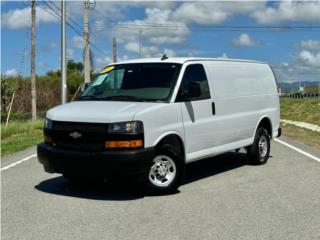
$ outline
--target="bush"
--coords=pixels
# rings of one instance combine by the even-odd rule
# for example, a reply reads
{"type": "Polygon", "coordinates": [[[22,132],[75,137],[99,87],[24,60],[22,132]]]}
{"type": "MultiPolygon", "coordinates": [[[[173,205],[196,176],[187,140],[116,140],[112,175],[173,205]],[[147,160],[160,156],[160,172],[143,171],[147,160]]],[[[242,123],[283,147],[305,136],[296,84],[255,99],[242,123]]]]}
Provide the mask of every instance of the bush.
{"type": "MultiPolygon", "coordinates": [[[[26,120],[31,118],[31,84],[30,77],[24,77],[20,76],[14,77],[1,76],[1,103],[2,107],[1,118],[1,122],[6,120],[8,109],[12,96],[13,92],[16,92],[11,111],[10,120],[26,120]]],[[[60,93],[61,91],[60,78],[61,74],[60,69],[56,71],[49,71],[43,76],[36,76],[37,104],[37,114],[39,117],[44,115],[47,110],[61,103],[61,97],[60,93]]],[[[68,62],[67,87],[68,100],[70,100],[76,92],[79,87],[83,82],[83,67],[82,63],[78,63],[71,60],[68,62]]]]}

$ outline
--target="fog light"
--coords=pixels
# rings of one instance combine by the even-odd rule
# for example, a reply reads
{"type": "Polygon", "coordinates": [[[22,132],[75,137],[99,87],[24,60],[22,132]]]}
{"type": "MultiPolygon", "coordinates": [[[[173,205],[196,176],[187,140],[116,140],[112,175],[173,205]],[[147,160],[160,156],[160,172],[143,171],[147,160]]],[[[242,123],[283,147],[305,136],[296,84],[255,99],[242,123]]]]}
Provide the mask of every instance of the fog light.
{"type": "Polygon", "coordinates": [[[143,140],[130,140],[126,141],[106,141],[105,143],[105,147],[108,148],[134,148],[143,147],[143,140]]]}

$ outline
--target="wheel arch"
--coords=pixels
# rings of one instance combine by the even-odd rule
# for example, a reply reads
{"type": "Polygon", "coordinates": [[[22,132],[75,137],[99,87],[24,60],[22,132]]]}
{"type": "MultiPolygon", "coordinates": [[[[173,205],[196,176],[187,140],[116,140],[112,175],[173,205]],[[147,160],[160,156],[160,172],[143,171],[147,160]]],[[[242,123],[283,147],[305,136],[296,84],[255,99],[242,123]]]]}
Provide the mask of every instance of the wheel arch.
{"type": "Polygon", "coordinates": [[[167,132],[159,137],[155,142],[153,145],[157,148],[166,143],[171,145],[177,148],[180,152],[183,157],[183,158],[185,162],[185,145],[184,141],[182,137],[179,133],[175,132],[167,132]]]}
{"type": "Polygon", "coordinates": [[[257,125],[255,129],[255,133],[253,134],[255,134],[259,127],[264,127],[267,131],[270,137],[271,138],[272,138],[273,130],[272,126],[272,122],[270,118],[267,116],[262,116],[259,120],[257,125]]]}

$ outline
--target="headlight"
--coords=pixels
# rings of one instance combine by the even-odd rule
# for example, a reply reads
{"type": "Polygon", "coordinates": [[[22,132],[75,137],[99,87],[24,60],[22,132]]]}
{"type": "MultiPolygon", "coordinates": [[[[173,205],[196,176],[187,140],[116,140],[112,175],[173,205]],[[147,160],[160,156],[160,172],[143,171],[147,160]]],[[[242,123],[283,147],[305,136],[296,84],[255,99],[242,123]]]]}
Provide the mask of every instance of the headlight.
{"type": "Polygon", "coordinates": [[[47,129],[52,129],[53,121],[47,118],[45,120],[45,126],[43,126],[47,129]]]}
{"type": "Polygon", "coordinates": [[[110,133],[143,133],[143,123],[140,121],[130,121],[132,122],[127,122],[113,123],[109,124],[108,131],[110,133]]]}

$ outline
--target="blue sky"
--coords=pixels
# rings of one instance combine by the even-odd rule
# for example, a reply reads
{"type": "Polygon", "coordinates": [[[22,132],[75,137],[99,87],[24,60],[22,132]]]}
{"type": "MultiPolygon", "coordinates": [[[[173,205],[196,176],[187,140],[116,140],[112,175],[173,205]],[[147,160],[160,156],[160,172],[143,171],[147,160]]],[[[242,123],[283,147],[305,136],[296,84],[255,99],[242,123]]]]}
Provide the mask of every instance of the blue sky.
{"type": "MultiPolygon", "coordinates": [[[[117,37],[118,56],[120,60],[133,59],[139,57],[139,39],[142,46],[142,57],[160,57],[164,52],[171,56],[192,56],[237,58],[259,60],[269,62],[274,68],[280,81],[284,82],[305,81],[320,81],[320,1],[287,2],[249,1],[226,1],[166,2],[162,1],[126,2],[97,1],[89,10],[89,23],[91,35],[90,41],[95,47],[91,46],[94,58],[94,66],[98,70],[111,62],[112,37],[117,37]],[[306,27],[306,29],[275,30],[261,27],[271,27],[279,26],[306,27]],[[259,27],[254,29],[243,28],[239,26],[259,27]],[[234,26],[235,28],[221,28],[224,26],[234,26]],[[310,29],[311,25],[319,28],[310,29]],[[139,28],[142,34],[139,38],[139,28]]],[[[8,1],[1,1],[1,73],[7,75],[16,75],[21,71],[23,75],[30,75],[30,5],[25,1],[16,2],[8,1]],[[22,58],[24,62],[21,67],[22,58]]],[[[47,71],[60,68],[60,23],[52,9],[60,8],[60,1],[47,2],[37,2],[37,21],[36,56],[37,74],[45,74],[47,71]]],[[[68,26],[67,31],[67,38],[68,58],[78,61],[82,61],[83,44],[81,36],[68,26]]],[[[67,20],[81,33],[83,24],[83,2],[79,1],[67,2],[67,15],[72,17],[67,20]]]]}

